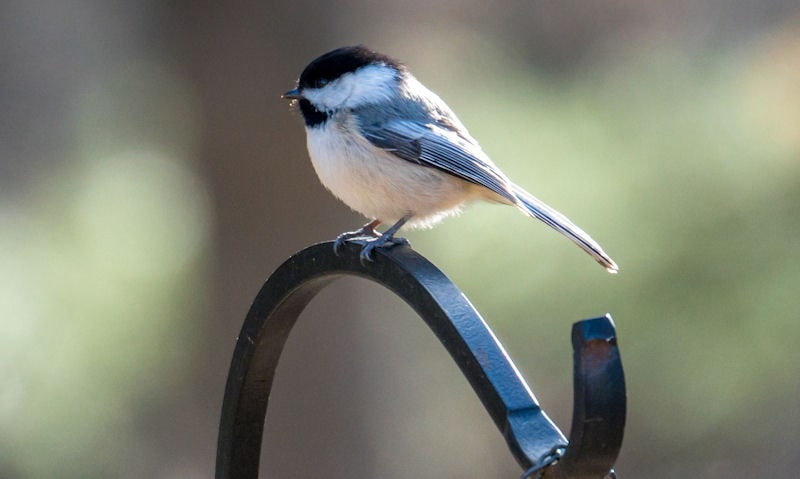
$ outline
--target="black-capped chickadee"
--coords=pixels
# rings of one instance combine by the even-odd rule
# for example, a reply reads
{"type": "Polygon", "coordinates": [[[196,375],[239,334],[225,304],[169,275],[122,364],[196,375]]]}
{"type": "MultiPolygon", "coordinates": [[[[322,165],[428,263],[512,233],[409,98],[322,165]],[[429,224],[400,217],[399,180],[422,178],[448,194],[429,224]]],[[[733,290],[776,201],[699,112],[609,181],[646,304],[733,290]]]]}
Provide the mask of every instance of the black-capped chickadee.
{"type": "Polygon", "coordinates": [[[335,247],[352,238],[369,237],[361,252],[361,260],[370,260],[373,249],[406,242],[393,236],[402,226],[417,227],[431,226],[447,216],[458,212],[463,205],[477,199],[513,205],[529,216],[535,217],[573,241],[611,273],[617,273],[617,265],[590,236],[568,219],[509,180],[483,151],[445,102],[424,86],[399,61],[361,46],[350,46],[333,50],[312,61],[300,75],[296,88],[283,94],[284,98],[295,100],[305,121],[308,150],[315,170],[324,186],[351,208],[372,220],[357,231],[344,233],[337,238],[335,247]],[[374,230],[381,223],[392,225],[381,235],[374,230]]]}

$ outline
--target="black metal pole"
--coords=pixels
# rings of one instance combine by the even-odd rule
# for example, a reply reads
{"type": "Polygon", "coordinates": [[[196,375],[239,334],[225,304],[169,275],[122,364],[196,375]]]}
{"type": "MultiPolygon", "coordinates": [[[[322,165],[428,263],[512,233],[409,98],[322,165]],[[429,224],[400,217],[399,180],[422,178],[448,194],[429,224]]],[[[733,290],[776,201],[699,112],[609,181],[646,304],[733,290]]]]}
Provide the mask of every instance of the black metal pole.
{"type": "Polygon", "coordinates": [[[359,258],[361,244],[346,243],[335,255],[331,242],[310,246],[292,256],[273,273],[257,295],[244,322],[233,356],[222,408],[216,468],[216,479],[256,479],[258,475],[261,442],[268,399],[278,360],[292,327],[305,306],[321,289],[342,275],[356,275],[372,280],[388,288],[408,303],[425,321],[461,369],[505,438],[513,455],[524,469],[533,466],[558,444],[568,445],[562,458],[546,470],[546,474],[574,478],[603,477],[612,467],[621,443],[625,412],[624,380],[615,341],[613,322],[607,317],[577,323],[573,331],[576,366],[575,386],[576,390],[575,415],[570,443],[540,408],[535,397],[488,326],[459,289],[435,266],[407,246],[376,250],[375,261],[362,264],[359,258]],[[601,336],[606,347],[596,341],[601,336]],[[606,471],[598,476],[594,471],[606,471]]]}

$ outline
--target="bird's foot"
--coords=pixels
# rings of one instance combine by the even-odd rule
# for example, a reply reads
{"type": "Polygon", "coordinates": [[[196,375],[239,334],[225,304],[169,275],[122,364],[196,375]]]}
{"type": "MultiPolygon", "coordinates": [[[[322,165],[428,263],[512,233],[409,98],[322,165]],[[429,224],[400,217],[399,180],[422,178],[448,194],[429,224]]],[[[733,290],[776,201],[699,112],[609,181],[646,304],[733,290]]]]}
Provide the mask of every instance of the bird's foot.
{"type": "Polygon", "coordinates": [[[371,240],[367,240],[362,248],[360,255],[360,262],[364,265],[368,262],[372,262],[373,260],[372,254],[375,249],[382,248],[389,249],[395,246],[404,245],[408,245],[409,243],[407,239],[400,237],[395,237],[387,232],[376,238],[371,240]]]}
{"type": "Polygon", "coordinates": [[[379,220],[374,220],[356,231],[344,233],[338,236],[333,245],[334,250],[338,255],[338,249],[347,241],[356,240],[363,245],[360,255],[360,262],[364,265],[368,262],[373,261],[372,252],[377,248],[389,248],[399,245],[407,245],[410,243],[404,238],[394,237],[394,235],[411,217],[410,213],[399,220],[382,234],[378,234],[374,229],[382,222],[379,220]]]}
{"type": "Polygon", "coordinates": [[[362,238],[366,241],[370,241],[370,238],[377,239],[381,236],[375,231],[375,227],[380,223],[377,221],[373,221],[354,231],[342,233],[336,239],[333,244],[334,251],[337,255],[339,250],[345,242],[353,239],[362,238]]]}

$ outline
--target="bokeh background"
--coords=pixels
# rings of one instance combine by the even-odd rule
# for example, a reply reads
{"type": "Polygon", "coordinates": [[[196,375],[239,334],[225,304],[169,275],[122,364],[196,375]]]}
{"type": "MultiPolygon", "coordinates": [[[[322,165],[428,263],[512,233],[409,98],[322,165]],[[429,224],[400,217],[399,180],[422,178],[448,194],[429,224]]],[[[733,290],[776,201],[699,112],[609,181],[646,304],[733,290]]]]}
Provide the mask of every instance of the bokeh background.
{"type": "MultiPolygon", "coordinates": [[[[318,183],[306,155],[302,122],[280,98],[310,59],[339,45],[363,43],[404,60],[420,79],[445,99],[508,175],[562,211],[597,238],[622,267],[618,277],[608,275],[569,242],[509,208],[478,204],[434,230],[408,233],[414,246],[450,275],[485,316],[556,423],[569,431],[571,379],[570,323],[611,311],[617,323],[629,390],[628,427],[617,469],[621,478],[795,477],[800,466],[800,317],[800,2],[790,0],[529,2],[525,1],[235,2],[184,1],[6,0],[0,6],[0,478],[212,478],[216,435],[225,378],[236,336],[251,300],[270,272],[295,250],[360,225],[364,220],[333,199],[318,183]]],[[[520,470],[465,380],[420,320],[388,292],[363,280],[344,279],[321,293],[300,320],[283,357],[267,419],[262,467],[263,477],[518,477],[520,470]]]]}

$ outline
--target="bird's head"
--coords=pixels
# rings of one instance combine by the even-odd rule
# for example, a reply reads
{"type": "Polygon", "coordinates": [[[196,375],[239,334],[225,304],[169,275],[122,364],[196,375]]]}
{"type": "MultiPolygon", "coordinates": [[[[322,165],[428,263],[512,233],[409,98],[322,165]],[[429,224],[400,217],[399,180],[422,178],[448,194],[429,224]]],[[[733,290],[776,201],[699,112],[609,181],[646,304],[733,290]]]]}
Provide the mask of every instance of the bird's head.
{"type": "Polygon", "coordinates": [[[387,100],[397,95],[398,85],[406,71],[403,65],[390,57],[371,50],[363,46],[348,46],[331,51],[313,60],[301,73],[296,88],[284,93],[283,98],[296,100],[307,126],[311,127],[324,123],[331,114],[339,110],[387,100]]]}

